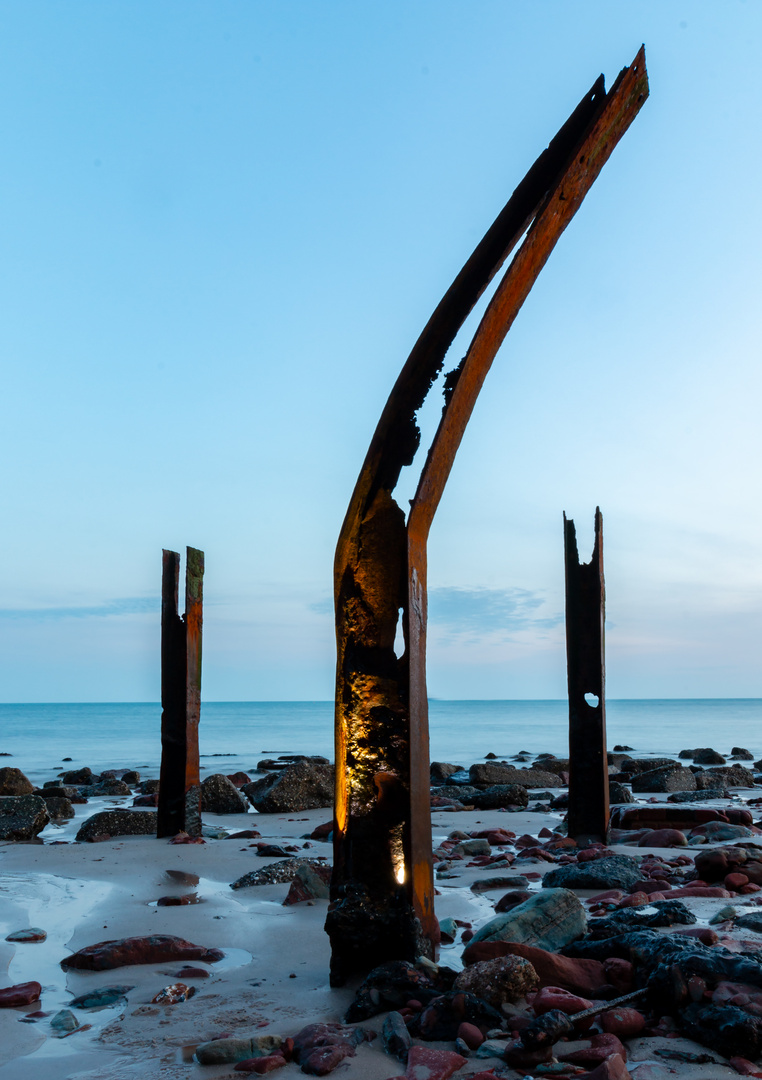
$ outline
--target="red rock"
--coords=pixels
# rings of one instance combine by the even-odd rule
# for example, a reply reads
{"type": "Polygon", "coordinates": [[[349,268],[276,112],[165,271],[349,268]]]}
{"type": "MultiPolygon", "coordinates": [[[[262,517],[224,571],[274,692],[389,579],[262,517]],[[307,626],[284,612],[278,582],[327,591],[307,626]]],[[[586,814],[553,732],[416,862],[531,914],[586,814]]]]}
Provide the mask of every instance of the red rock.
{"type": "Polygon", "coordinates": [[[603,1032],[615,1035],[622,1039],[627,1039],[636,1036],[644,1029],[646,1021],[642,1013],[633,1008],[620,1007],[608,1010],[601,1014],[599,1022],[603,1032]]]}
{"type": "Polygon", "coordinates": [[[670,933],[694,937],[701,941],[703,945],[711,946],[716,945],[719,940],[717,933],[709,927],[679,927],[681,928],[672,927],[670,933]]]}
{"type": "Polygon", "coordinates": [[[287,1063],[285,1058],[280,1053],[259,1057],[247,1059],[238,1063],[234,1067],[234,1071],[258,1074],[262,1075],[285,1066],[287,1063]]]}
{"type": "Polygon", "coordinates": [[[482,838],[487,839],[491,846],[507,845],[511,845],[515,838],[515,833],[509,831],[501,828],[487,829],[478,831],[471,834],[473,839],[482,838]]]}
{"type": "Polygon", "coordinates": [[[201,836],[191,836],[186,832],[182,831],[171,838],[170,843],[175,845],[188,844],[205,844],[206,842],[201,836]]]}
{"type": "Polygon", "coordinates": [[[12,986],[0,989],[0,1008],[4,1008],[27,1005],[39,999],[42,991],[41,983],[34,981],[24,983],[16,984],[12,986]]]}
{"type": "Polygon", "coordinates": [[[461,1055],[451,1051],[437,1050],[414,1045],[409,1050],[405,1077],[411,1080],[446,1080],[467,1063],[467,1059],[461,1055]]]}
{"type": "Polygon", "coordinates": [[[356,1052],[355,1048],[347,1042],[342,1044],[328,1045],[315,1047],[300,1055],[299,1061],[302,1071],[307,1074],[321,1076],[331,1073],[346,1057],[353,1057],[356,1052]]]}
{"type": "Polygon", "coordinates": [[[643,847],[656,847],[663,848],[668,847],[687,846],[687,839],[684,833],[678,829],[672,828],[663,828],[657,829],[645,834],[638,842],[638,846],[643,847]]]}
{"type": "Polygon", "coordinates": [[[228,774],[227,777],[237,788],[241,788],[243,785],[251,782],[251,778],[243,771],[240,771],[233,774],[228,774]]]}
{"type": "Polygon", "coordinates": [[[761,887],[757,884],[749,882],[749,883],[745,885],[740,888],[740,893],[745,895],[760,891],[761,887]]]}
{"type": "MultiPolygon", "coordinates": [[[[601,1063],[600,1065],[587,1074],[586,1080],[632,1080],[632,1074],[628,1071],[623,1059],[619,1054],[614,1054],[601,1063]]],[[[638,1073],[642,1076],[645,1075],[638,1069],[638,1073]]]]}
{"type": "Polygon", "coordinates": [[[762,1077],[762,1072],[757,1065],[742,1057],[734,1057],[729,1059],[729,1064],[735,1071],[741,1075],[754,1077],[758,1078],[762,1077]]]}
{"type": "MultiPolygon", "coordinates": [[[[536,947],[510,942],[477,942],[464,949],[463,960],[465,965],[510,954],[527,959],[535,969],[540,981],[540,986],[556,986],[573,993],[590,994],[607,980],[603,964],[597,960],[568,958],[536,947]]],[[[621,961],[622,964],[627,964],[632,978],[632,966],[626,961],[621,961]]]]}
{"type": "Polygon", "coordinates": [[[732,872],[727,875],[724,880],[724,886],[728,889],[737,891],[749,883],[749,878],[744,874],[740,872],[732,872]]]}
{"type": "Polygon", "coordinates": [[[160,963],[170,961],[199,960],[210,963],[218,961],[225,955],[222,951],[198,946],[176,936],[157,934],[148,936],[119,939],[97,943],[82,949],[61,961],[61,967],[65,969],[92,970],[105,970],[135,964],[160,963]]]}
{"type": "Polygon", "coordinates": [[[197,902],[196,896],[192,894],[184,895],[172,895],[160,897],[157,901],[157,906],[183,906],[192,904],[197,902]]]}
{"type": "Polygon", "coordinates": [[[311,832],[310,837],[313,840],[326,839],[333,830],[333,821],[329,821],[318,826],[311,832]]]}
{"type": "Polygon", "coordinates": [[[566,1054],[562,1052],[557,1056],[561,1060],[590,1067],[597,1065],[613,1055],[619,1054],[625,1062],[627,1058],[627,1051],[617,1036],[613,1034],[605,1033],[593,1036],[590,1047],[582,1049],[566,1054]]]}
{"type": "Polygon", "coordinates": [[[669,899],[678,899],[692,896],[699,897],[730,898],[730,892],[724,888],[713,886],[700,886],[693,888],[681,888],[670,890],[669,899]]]}
{"type": "Polygon", "coordinates": [[[623,899],[618,906],[620,908],[628,908],[648,905],[652,901],[648,893],[640,891],[631,894],[623,899]]]}
{"type": "Polygon", "coordinates": [[[210,973],[204,969],[187,965],[186,965],[175,974],[178,979],[188,979],[209,978],[210,973]]]}
{"type": "Polygon", "coordinates": [[[544,986],[537,993],[532,1004],[532,1009],[537,1017],[552,1010],[559,1010],[569,1016],[592,1007],[592,1001],[573,994],[559,986],[544,986]]]}
{"type": "Polygon", "coordinates": [[[592,905],[598,904],[607,901],[618,904],[624,897],[623,891],[619,889],[611,889],[589,898],[588,903],[592,905]]]}
{"type": "Polygon", "coordinates": [[[524,849],[533,848],[537,846],[537,838],[527,834],[523,834],[514,841],[515,848],[524,849]]]}
{"type": "Polygon", "coordinates": [[[477,1026],[464,1021],[458,1029],[457,1036],[463,1041],[470,1050],[475,1050],[484,1042],[485,1037],[477,1026]]]}

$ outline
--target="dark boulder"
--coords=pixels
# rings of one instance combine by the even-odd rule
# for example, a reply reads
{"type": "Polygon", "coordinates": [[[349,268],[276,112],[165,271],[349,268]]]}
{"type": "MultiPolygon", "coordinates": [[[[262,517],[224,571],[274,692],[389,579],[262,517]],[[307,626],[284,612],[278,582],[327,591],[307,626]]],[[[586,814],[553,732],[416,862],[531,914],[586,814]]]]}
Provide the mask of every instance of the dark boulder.
{"type": "Polygon", "coordinates": [[[32,794],[35,790],[33,785],[21,770],[11,767],[0,768],[0,796],[19,796],[32,794]]]}
{"type": "Polygon", "coordinates": [[[762,1052],[762,1018],[753,1015],[733,1005],[720,1005],[697,1003],[692,1003],[679,1014],[679,1025],[687,1036],[729,1058],[741,1056],[755,1061],[762,1052]]]}
{"type": "Polygon", "coordinates": [[[46,796],[44,799],[50,818],[55,821],[74,818],[75,812],[71,801],[67,798],[52,796],[46,796]]]}
{"type": "Polygon", "coordinates": [[[357,989],[354,999],[346,1013],[346,1022],[353,1023],[367,1019],[383,1012],[403,1008],[411,998],[425,1004],[441,993],[430,977],[412,964],[404,961],[393,961],[374,968],[357,989]]]}
{"type": "Polygon", "coordinates": [[[694,773],[675,762],[669,763],[671,764],[648,771],[635,774],[632,779],[632,792],[665,792],[695,790],[697,785],[694,773]]]}
{"type": "Polygon", "coordinates": [[[634,798],[630,789],[625,784],[615,781],[609,781],[609,800],[611,805],[634,802],[634,798]]]}
{"type": "Polygon", "coordinates": [[[76,841],[90,841],[96,838],[133,835],[156,835],[157,825],[157,813],[150,811],[120,809],[99,812],[87,819],[78,830],[76,837],[76,841]]]}
{"type": "Polygon", "coordinates": [[[722,787],[741,787],[750,788],[754,786],[754,775],[750,770],[738,764],[729,766],[710,768],[696,775],[696,784],[698,789],[706,789],[722,787]]]}
{"type": "Polygon", "coordinates": [[[461,794],[460,799],[482,810],[500,809],[514,806],[521,808],[526,808],[529,800],[527,788],[519,784],[495,784],[481,791],[477,790],[474,794],[467,798],[461,794]]]}
{"type": "Polygon", "coordinates": [[[74,786],[89,785],[95,783],[96,779],[92,771],[89,767],[80,768],[82,769],[65,772],[61,778],[61,783],[65,785],[76,785],[74,786]]]}
{"type": "Polygon", "coordinates": [[[430,779],[432,785],[444,784],[451,775],[459,771],[461,767],[453,764],[441,762],[432,762],[430,766],[430,779]]]}
{"type": "Polygon", "coordinates": [[[753,761],[753,754],[747,749],[739,747],[732,747],[730,756],[734,760],[744,760],[753,761]]]}
{"type": "Polygon", "coordinates": [[[641,879],[641,873],[638,862],[633,857],[622,855],[610,855],[576,864],[572,863],[556,868],[544,876],[542,884],[544,888],[585,889],[603,889],[619,888],[628,889],[641,879]]]}
{"type": "Polygon", "coordinates": [[[255,783],[246,785],[241,789],[258,812],[263,813],[300,812],[307,810],[332,806],[334,791],[334,767],[329,764],[314,763],[306,760],[288,766],[280,772],[255,783]]]}
{"type": "Polygon", "coordinates": [[[696,765],[726,765],[726,760],[722,754],[712,748],[707,747],[695,749],[693,753],[693,760],[696,765]]]}
{"type": "Polygon", "coordinates": [[[469,992],[453,990],[435,997],[410,1021],[408,1027],[412,1036],[428,1041],[454,1041],[457,1037],[460,1025],[467,1022],[485,1030],[502,1026],[503,1014],[480,998],[469,992]]]}
{"type": "Polygon", "coordinates": [[[220,814],[244,814],[248,812],[249,805],[236,786],[225,774],[212,774],[205,778],[201,785],[202,803],[202,812],[220,814]]]}
{"type": "Polygon", "coordinates": [[[729,793],[727,789],[723,788],[707,789],[701,790],[676,792],[669,795],[667,801],[671,803],[682,803],[698,801],[705,801],[709,799],[725,799],[729,798],[729,793]]]}
{"type": "Polygon", "coordinates": [[[0,840],[17,841],[28,841],[34,839],[51,820],[45,801],[39,796],[30,794],[14,796],[0,796],[0,840]]]}
{"type": "Polygon", "coordinates": [[[490,763],[476,763],[469,768],[469,776],[472,784],[480,789],[488,788],[494,785],[517,785],[527,788],[536,788],[559,787],[564,786],[561,777],[551,772],[536,768],[520,769],[505,765],[490,763]]]}

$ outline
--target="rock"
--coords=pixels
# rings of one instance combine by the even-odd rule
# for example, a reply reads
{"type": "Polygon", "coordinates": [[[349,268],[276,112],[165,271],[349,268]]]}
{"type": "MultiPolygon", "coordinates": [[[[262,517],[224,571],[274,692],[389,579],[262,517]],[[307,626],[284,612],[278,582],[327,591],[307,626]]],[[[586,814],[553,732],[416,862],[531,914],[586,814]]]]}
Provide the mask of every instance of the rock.
{"type": "Polygon", "coordinates": [[[285,1066],[287,1063],[286,1058],[281,1053],[275,1053],[263,1057],[251,1058],[237,1063],[234,1067],[234,1071],[246,1072],[260,1075],[264,1075],[270,1072],[285,1066]]]}
{"type": "Polygon", "coordinates": [[[621,762],[620,768],[622,773],[629,774],[638,774],[658,769],[664,767],[674,767],[676,764],[672,758],[661,757],[663,758],[627,758],[621,762]]]}
{"type": "Polygon", "coordinates": [[[634,799],[632,792],[625,784],[615,781],[609,781],[609,800],[611,805],[627,803],[632,803],[634,799]]]}
{"type": "Polygon", "coordinates": [[[453,855],[473,856],[478,855],[491,855],[491,848],[489,842],[485,839],[470,839],[458,843],[452,850],[453,855]]]}
{"type": "Polygon", "coordinates": [[[40,998],[42,990],[41,983],[34,981],[17,984],[4,988],[0,989],[0,1008],[6,1008],[30,1004],[40,998]]]}
{"type": "Polygon", "coordinates": [[[704,801],[710,799],[725,799],[729,798],[729,791],[725,788],[714,788],[692,791],[676,792],[669,795],[667,801],[671,803],[679,803],[704,801]]]}
{"type": "MultiPolygon", "coordinates": [[[[560,987],[551,985],[541,988],[532,1003],[532,1009],[537,1017],[546,1013],[557,1010],[569,1016],[591,1008],[594,1003],[590,1000],[572,993],[560,987]]],[[[592,1022],[593,1018],[588,1018],[587,1028],[592,1022]]]]}
{"type": "Polygon", "coordinates": [[[140,787],[140,791],[144,794],[150,795],[159,793],[160,782],[158,778],[153,779],[149,779],[141,782],[140,787]]]}
{"type": "Polygon", "coordinates": [[[607,917],[594,920],[590,926],[590,939],[601,939],[611,937],[643,927],[653,928],[677,925],[694,925],[697,920],[697,916],[678,899],[650,901],[646,900],[647,907],[645,912],[636,907],[623,908],[613,912],[607,917]]]}
{"type": "Polygon", "coordinates": [[[453,989],[466,991],[480,998],[497,1009],[505,1002],[516,1002],[539,985],[537,973],[529,961],[519,956],[509,954],[502,957],[475,963],[460,973],[455,980],[453,989]]]}
{"type": "Polygon", "coordinates": [[[599,1022],[601,1027],[604,1032],[615,1035],[621,1039],[627,1039],[635,1037],[643,1031],[646,1021],[645,1016],[635,1008],[618,1007],[607,1010],[600,1015],[599,1022]]]}
{"type": "Polygon", "coordinates": [[[28,943],[45,941],[47,937],[46,930],[34,927],[16,931],[6,936],[5,940],[11,942],[19,942],[28,943]]]}
{"type": "Polygon", "coordinates": [[[61,778],[61,783],[65,785],[72,785],[76,786],[91,785],[96,781],[92,771],[88,766],[80,769],[66,772],[61,778]]]}
{"type": "Polygon", "coordinates": [[[484,1043],[485,1037],[478,1027],[465,1021],[460,1026],[456,1037],[463,1042],[469,1050],[475,1051],[484,1043]]]}
{"type": "Polygon", "coordinates": [[[680,1025],[685,1034],[726,1057],[738,1055],[751,1059],[757,1059],[762,1053],[762,1019],[732,1005],[719,1006],[714,1004],[692,1003],[679,1013],[680,1025]]]}
{"type": "Polygon", "coordinates": [[[0,796],[20,796],[32,794],[35,788],[21,770],[11,767],[4,767],[0,769],[0,796]]]}
{"type": "Polygon", "coordinates": [[[431,762],[430,769],[430,777],[432,785],[444,784],[449,777],[460,770],[460,766],[448,763],[440,762],[431,762]]]}
{"type": "Polygon", "coordinates": [[[516,785],[526,788],[536,788],[559,787],[564,786],[561,777],[553,773],[540,769],[533,768],[527,769],[517,769],[511,766],[488,763],[476,763],[469,768],[469,776],[472,784],[479,788],[486,788],[496,785],[516,785]]]}
{"type": "Polygon", "coordinates": [[[735,924],[736,928],[746,929],[762,933],[762,911],[757,910],[742,915],[736,919],[735,924]]]}
{"type": "Polygon", "coordinates": [[[127,965],[196,960],[212,963],[221,960],[225,954],[219,950],[201,947],[173,935],[157,934],[101,942],[84,948],[61,961],[61,967],[65,969],[90,970],[107,970],[127,965]]]}
{"type": "Polygon", "coordinates": [[[543,879],[543,888],[590,889],[630,888],[640,880],[641,874],[638,864],[633,857],[622,855],[608,855],[603,857],[580,863],[561,866],[549,872],[543,879]]]}
{"type": "Polygon", "coordinates": [[[357,989],[355,996],[346,1013],[346,1022],[355,1023],[389,1010],[403,1008],[412,998],[425,1004],[439,994],[431,978],[413,965],[404,961],[393,961],[374,968],[357,989]]]}
{"type": "Polygon", "coordinates": [[[492,809],[501,809],[513,806],[524,808],[528,805],[528,793],[526,787],[516,783],[492,785],[480,792],[477,788],[471,796],[460,795],[461,801],[467,802],[479,809],[485,810],[492,809]]]}
{"type": "Polygon", "coordinates": [[[57,1038],[79,1028],[79,1022],[74,1014],[68,1009],[63,1009],[56,1013],[50,1021],[50,1026],[53,1031],[61,1033],[57,1038]]]}
{"type": "Polygon", "coordinates": [[[113,779],[107,779],[96,782],[86,788],[88,797],[93,796],[127,796],[131,794],[131,790],[129,786],[121,780],[113,779]]]}
{"type": "Polygon", "coordinates": [[[69,798],[43,795],[44,800],[51,820],[58,821],[74,818],[75,814],[71,800],[69,798]]]}
{"type": "Polygon", "coordinates": [[[726,765],[726,759],[718,752],[711,748],[699,748],[693,751],[693,760],[696,765],[726,765]]]}
{"type": "Polygon", "coordinates": [[[676,763],[673,762],[669,765],[634,775],[632,781],[632,792],[666,792],[696,790],[697,782],[694,773],[676,763]]]}
{"type": "Polygon", "coordinates": [[[496,956],[514,955],[523,957],[531,963],[537,974],[540,986],[557,986],[574,993],[586,996],[592,995],[598,988],[609,980],[603,964],[599,960],[575,959],[532,946],[511,942],[480,942],[469,944],[463,955],[463,961],[466,965],[496,956]]]}
{"type": "Polygon", "coordinates": [[[196,994],[196,987],[186,985],[182,982],[178,982],[165,987],[159,991],[151,1000],[151,1004],[161,1004],[172,1005],[184,1002],[196,994]]]}
{"type": "Polygon", "coordinates": [[[666,829],[651,830],[641,837],[638,843],[638,847],[656,847],[661,848],[683,846],[687,846],[687,838],[681,830],[664,828],[666,829]]]}
{"type": "MultiPolygon", "coordinates": [[[[586,1080],[632,1080],[632,1074],[628,1071],[623,1058],[620,1054],[615,1054],[607,1058],[587,1074],[586,1080]]],[[[638,1073],[642,1080],[647,1080],[646,1074],[639,1068],[638,1073]]]]}
{"type": "Polygon", "coordinates": [[[545,889],[511,910],[491,920],[477,931],[472,941],[511,941],[535,946],[552,951],[558,949],[582,936],[585,932],[587,924],[584,908],[574,893],[565,888],[545,889]]]}
{"type": "Polygon", "coordinates": [[[408,1055],[408,1061],[405,1076],[409,1080],[447,1080],[468,1062],[466,1058],[452,1051],[444,1050],[439,1050],[418,1046],[412,1046],[408,1055]]]}
{"type": "Polygon", "coordinates": [[[750,788],[754,786],[754,775],[750,770],[738,764],[728,766],[705,769],[702,773],[696,774],[696,787],[702,789],[724,787],[739,787],[750,788]]]}
{"type": "Polygon", "coordinates": [[[495,906],[495,912],[499,914],[505,912],[509,911],[530,898],[533,894],[525,890],[516,889],[504,894],[499,900],[495,906]]]}
{"type": "Polygon", "coordinates": [[[135,796],[132,803],[132,807],[158,807],[159,797],[158,793],[151,793],[149,794],[143,794],[135,796]]]}
{"type": "Polygon", "coordinates": [[[503,1014],[482,999],[466,991],[451,991],[432,998],[419,1014],[411,1019],[408,1024],[411,1035],[427,1041],[454,1041],[461,1024],[466,1021],[486,1030],[502,1026],[503,1014]]]}
{"type": "Polygon", "coordinates": [[[297,867],[287,895],[283,902],[284,906],[288,906],[311,899],[328,899],[330,894],[331,866],[327,863],[315,863],[303,862],[297,867]]]}
{"type": "Polygon", "coordinates": [[[203,1065],[219,1065],[245,1061],[254,1057],[265,1058],[278,1050],[284,1042],[280,1036],[269,1035],[250,1038],[223,1038],[202,1043],[196,1047],[195,1056],[199,1063],[203,1065]]]}
{"type": "Polygon", "coordinates": [[[408,1054],[412,1041],[403,1017],[398,1011],[390,1011],[384,1019],[382,1031],[383,1044],[386,1052],[404,1063],[407,1061],[408,1054]]]}
{"type": "Polygon", "coordinates": [[[752,836],[752,831],[749,827],[742,825],[737,825],[716,821],[699,826],[691,832],[691,839],[700,836],[704,836],[708,842],[714,843],[720,841],[735,840],[752,836]]]}
{"type": "Polygon", "coordinates": [[[753,761],[754,757],[752,753],[748,749],[737,747],[733,747],[731,750],[731,758],[738,760],[748,760],[753,761]]]}
{"type": "Polygon", "coordinates": [[[296,812],[331,806],[333,802],[334,784],[334,769],[332,765],[300,761],[260,781],[246,785],[241,790],[259,813],[271,813],[296,812]]]}
{"type": "Polygon", "coordinates": [[[82,1009],[94,1009],[110,1006],[123,999],[128,992],[134,988],[130,985],[116,985],[95,988],[69,1001],[70,1007],[82,1009]]]}
{"type": "Polygon", "coordinates": [[[220,814],[244,814],[248,812],[248,802],[240,793],[236,784],[224,774],[212,774],[203,780],[201,784],[202,802],[202,812],[220,814]]]}
{"type": "Polygon", "coordinates": [[[323,860],[317,859],[313,860],[296,857],[274,862],[257,870],[249,872],[229,885],[234,890],[262,885],[292,882],[295,878],[298,870],[306,864],[317,869],[319,873],[323,873],[322,867],[329,865],[323,860]]]}
{"type": "Polygon", "coordinates": [[[293,1039],[292,1059],[300,1065],[303,1072],[313,1075],[325,1075],[334,1070],[346,1057],[355,1056],[356,1046],[366,1038],[366,1033],[360,1028],[352,1028],[336,1023],[315,1023],[303,1028],[293,1039]]]}
{"type": "Polygon", "coordinates": [[[616,1035],[604,1033],[592,1036],[591,1047],[566,1053],[560,1052],[559,1059],[566,1062],[590,1067],[598,1065],[617,1053],[625,1062],[627,1057],[627,1051],[616,1035]]]}
{"type": "Polygon", "coordinates": [[[75,836],[78,842],[90,841],[97,837],[109,837],[129,835],[156,835],[157,827],[157,814],[151,811],[141,811],[126,809],[101,811],[85,820],[75,836]]]}
{"type": "Polygon", "coordinates": [[[524,875],[516,874],[503,875],[492,876],[474,881],[470,887],[471,891],[478,893],[506,888],[519,889],[528,889],[529,881],[524,875]]]}
{"type": "Polygon", "coordinates": [[[40,796],[31,795],[0,796],[0,840],[17,841],[28,841],[34,839],[51,820],[45,802],[40,796]]]}

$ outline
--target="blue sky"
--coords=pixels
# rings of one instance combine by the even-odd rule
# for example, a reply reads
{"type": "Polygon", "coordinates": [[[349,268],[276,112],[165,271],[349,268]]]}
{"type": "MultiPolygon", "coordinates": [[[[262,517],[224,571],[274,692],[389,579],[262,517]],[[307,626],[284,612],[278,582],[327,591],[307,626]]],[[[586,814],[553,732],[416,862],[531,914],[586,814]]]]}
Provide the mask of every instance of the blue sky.
{"type": "MultiPolygon", "coordinates": [[[[427,317],[518,181],[601,71],[609,83],[645,42],[652,95],[606,167],[545,268],[488,376],[435,521],[430,542],[429,692],[441,698],[564,697],[562,511],[575,519],[582,557],[590,557],[595,506],[603,510],[607,597],[608,696],[761,696],[762,566],[759,484],[761,155],[758,61],[762,8],[752,3],[493,2],[288,0],[0,2],[2,306],[4,535],[0,608],[0,680],[6,701],[157,700],[159,689],[158,600],[162,547],[206,550],[204,696],[209,700],[325,699],[333,696],[332,558],[345,508],[386,395],[427,317]]],[[[426,445],[441,404],[434,394],[421,417],[426,445]]],[[[419,461],[397,490],[401,503],[412,494],[419,461]]]]}

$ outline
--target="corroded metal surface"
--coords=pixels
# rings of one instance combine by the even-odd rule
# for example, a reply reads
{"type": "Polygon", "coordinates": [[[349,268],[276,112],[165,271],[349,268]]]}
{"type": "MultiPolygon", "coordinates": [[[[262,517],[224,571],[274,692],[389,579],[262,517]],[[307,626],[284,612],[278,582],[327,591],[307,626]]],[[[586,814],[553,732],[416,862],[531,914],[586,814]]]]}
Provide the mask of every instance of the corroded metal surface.
{"type": "Polygon", "coordinates": [[[331,978],[335,985],[383,960],[414,957],[417,951],[432,952],[439,935],[434,911],[429,800],[428,716],[425,673],[427,536],[456,452],[487,371],[541,268],[613,149],[649,94],[643,49],[630,67],[622,72],[608,95],[600,77],[525,177],[440,302],[408,358],[384,408],[351,500],[338,542],[334,569],[337,645],[335,736],[336,772],[333,886],[326,927],[332,944],[331,978]],[[446,378],[443,416],[423,470],[408,520],[392,495],[403,467],[411,463],[421,441],[416,415],[443,366],[447,351],[470,311],[523,235],[524,239],[487,308],[464,360],[446,378]],[[394,647],[400,617],[406,646],[399,656],[394,647]]]}
{"type": "Polygon", "coordinates": [[[609,805],[605,710],[605,589],[603,567],[602,514],[596,507],[594,548],[590,563],[580,565],[574,522],[564,516],[566,596],[566,627],[569,716],[569,788],[568,835],[579,842],[605,841],[609,824],[609,805]]]}
{"type": "Polygon", "coordinates": [[[162,712],[161,732],[162,752],[157,820],[157,837],[172,836],[181,831],[194,835],[201,834],[201,795],[199,765],[198,728],[200,715],[201,653],[203,611],[203,590],[204,554],[196,549],[186,548],[186,567],[185,616],[178,616],[178,603],[180,554],[163,550],[161,677],[162,712]]]}

